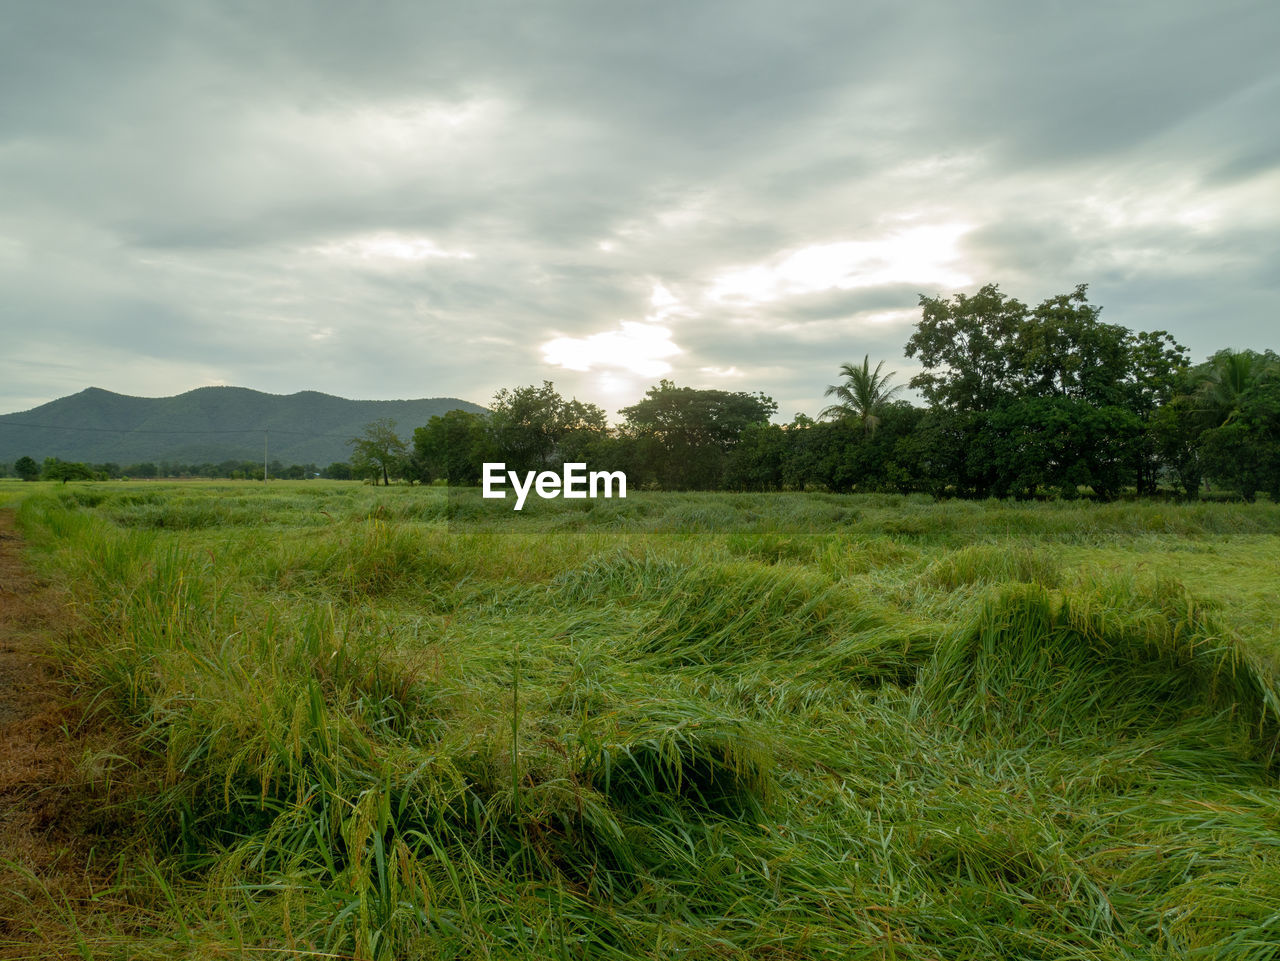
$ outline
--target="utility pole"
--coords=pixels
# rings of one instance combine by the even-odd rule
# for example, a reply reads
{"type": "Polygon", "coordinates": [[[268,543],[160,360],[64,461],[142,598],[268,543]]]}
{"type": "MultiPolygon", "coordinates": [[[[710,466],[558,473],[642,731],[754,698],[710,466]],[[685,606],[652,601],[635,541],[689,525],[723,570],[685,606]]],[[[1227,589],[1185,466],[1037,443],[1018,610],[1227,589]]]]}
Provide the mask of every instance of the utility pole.
{"type": "Polygon", "coordinates": [[[268,431],[264,429],[264,485],[268,478],[268,470],[267,466],[268,462],[268,431]]]}

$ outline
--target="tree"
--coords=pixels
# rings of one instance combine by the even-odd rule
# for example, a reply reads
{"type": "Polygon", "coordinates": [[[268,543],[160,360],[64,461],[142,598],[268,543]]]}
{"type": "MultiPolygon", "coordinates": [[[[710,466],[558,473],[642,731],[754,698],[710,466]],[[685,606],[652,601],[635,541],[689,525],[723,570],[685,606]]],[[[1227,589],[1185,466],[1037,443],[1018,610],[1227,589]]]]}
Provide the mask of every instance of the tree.
{"type": "Polygon", "coordinates": [[[497,455],[508,464],[508,469],[525,470],[541,470],[557,466],[565,460],[565,447],[576,439],[579,444],[584,437],[601,437],[608,431],[605,412],[596,405],[565,399],[555,390],[552,382],[544,381],[541,387],[531,386],[500,390],[494,397],[488,422],[489,432],[497,455]]]}
{"type": "Polygon", "coordinates": [[[451,486],[473,486],[479,483],[489,446],[486,416],[479,413],[456,409],[430,418],[427,424],[414,430],[412,461],[417,479],[425,484],[442,477],[451,486]]]}
{"type": "Polygon", "coordinates": [[[1161,464],[1170,471],[1184,497],[1192,499],[1198,498],[1204,475],[1203,453],[1200,438],[1202,432],[1194,397],[1189,391],[1176,394],[1153,413],[1149,428],[1149,437],[1161,464]]]}
{"type": "Polygon", "coordinates": [[[389,418],[381,418],[366,425],[363,434],[348,441],[353,450],[352,469],[355,474],[375,479],[381,474],[384,486],[388,486],[391,473],[400,471],[406,451],[406,444],[395,432],[396,421],[389,418]]]}
{"type": "Polygon", "coordinates": [[[837,403],[829,406],[820,413],[820,417],[838,419],[857,419],[865,433],[873,432],[879,423],[881,413],[885,406],[903,386],[889,388],[889,382],[896,372],[880,375],[884,362],[880,361],[873,372],[869,367],[869,355],[864,355],[864,362],[860,368],[848,362],[841,365],[840,372],[844,379],[844,383],[828,386],[824,396],[838,398],[837,403]]]}
{"type": "Polygon", "coordinates": [[[729,454],[724,475],[724,484],[731,489],[757,491],[782,490],[786,482],[786,467],[791,454],[791,438],[787,429],[776,424],[752,424],[744,430],[737,444],[729,454]]]}
{"type": "Polygon", "coordinates": [[[984,428],[965,451],[971,465],[986,478],[988,495],[1031,498],[1043,490],[1051,490],[1068,499],[1078,496],[1078,487],[1091,487],[1095,496],[1106,501],[1117,496],[1126,477],[1127,454],[1138,432],[1138,421],[1132,413],[1117,405],[1096,406],[1076,397],[1030,397],[1014,400],[984,415],[984,428]]]}
{"type": "Polygon", "coordinates": [[[1047,298],[1030,313],[1019,327],[1010,357],[1011,370],[1017,393],[1022,396],[1071,398],[1097,406],[1121,406],[1125,399],[1123,385],[1131,367],[1130,331],[1123,326],[1103,323],[1098,319],[1102,309],[1087,302],[1087,285],[1078,285],[1072,293],[1047,298]]]}
{"type": "Polygon", "coordinates": [[[936,466],[948,461],[954,489],[965,494],[1034,496],[1043,485],[1073,497],[1078,485],[1091,486],[1098,497],[1116,496],[1124,485],[1133,483],[1140,493],[1154,490],[1161,446],[1152,432],[1154,412],[1173,397],[1180,372],[1186,368],[1185,349],[1162,331],[1138,333],[1099,320],[1101,309],[1088,302],[1086,284],[1043,301],[1033,310],[988,284],[971,297],[959,293],[953,300],[921,297],[922,318],[906,347],[907,356],[918,356],[926,370],[909,382],[924,392],[935,412],[926,429],[939,432],[940,456],[928,459],[936,466]]]}
{"type": "Polygon", "coordinates": [[[1160,411],[1169,405],[1183,387],[1189,366],[1186,349],[1164,331],[1130,333],[1127,343],[1129,354],[1129,371],[1124,386],[1126,397],[1124,406],[1136,415],[1140,424],[1140,433],[1132,449],[1135,485],[1139,495],[1156,491],[1156,479],[1162,464],[1171,468],[1183,481],[1194,483],[1194,487],[1186,490],[1189,494],[1198,489],[1199,478],[1185,454],[1172,439],[1169,420],[1159,418],[1160,411]]]}
{"type": "Polygon", "coordinates": [[[41,471],[40,465],[34,459],[29,456],[23,456],[14,463],[14,473],[24,481],[34,481],[39,478],[41,471]]]}
{"type": "Polygon", "coordinates": [[[782,472],[785,486],[796,490],[819,486],[836,493],[879,491],[908,492],[922,489],[920,446],[912,442],[926,413],[905,400],[887,402],[880,408],[879,425],[874,431],[866,430],[856,418],[849,417],[829,422],[807,423],[799,418],[785,429],[790,442],[782,472]]]}
{"type": "Polygon", "coordinates": [[[351,480],[353,477],[353,472],[349,463],[340,461],[332,463],[319,472],[323,478],[338,480],[351,480]]]}
{"type": "Polygon", "coordinates": [[[971,297],[961,293],[953,299],[919,297],[923,315],[905,349],[907,357],[919,357],[926,371],[912,378],[909,386],[921,390],[931,406],[956,410],[984,410],[992,408],[1013,389],[1017,364],[1014,357],[1018,334],[1027,316],[1027,305],[1001,294],[997,285],[989,283],[971,297]]]}
{"type": "Polygon", "coordinates": [[[43,479],[60,481],[64,484],[70,480],[94,480],[98,477],[89,466],[80,462],[67,462],[57,458],[47,458],[43,464],[42,475],[43,479]]]}
{"type": "Polygon", "coordinates": [[[651,479],[668,489],[713,489],[721,485],[727,455],[748,427],[766,424],[777,409],[777,403],[765,395],[709,389],[678,388],[670,381],[664,380],[648,390],[643,400],[618,412],[625,417],[624,432],[636,441],[640,462],[651,479]]]}
{"type": "Polygon", "coordinates": [[[1103,323],[1098,319],[1101,309],[1087,302],[1087,285],[1079,285],[1070,293],[1048,298],[1031,311],[1024,303],[1003,295],[996,284],[988,284],[971,297],[958,293],[953,301],[921,296],[922,318],[906,346],[907,357],[918,356],[926,370],[912,379],[909,385],[922,390],[931,405],[961,410],[992,410],[1013,397],[1068,397],[1101,406],[1124,404],[1124,385],[1132,370],[1131,332],[1122,326],[1103,323]]]}
{"type": "Polygon", "coordinates": [[[934,407],[926,411],[909,435],[900,442],[916,474],[918,488],[937,498],[949,496],[968,497],[986,496],[991,480],[984,475],[982,462],[973,455],[973,440],[981,436],[988,415],[984,412],[960,411],[934,407]]]}
{"type": "Polygon", "coordinates": [[[1207,367],[1200,370],[1200,384],[1198,390],[1199,407],[1205,428],[1221,427],[1237,417],[1247,396],[1260,380],[1277,375],[1277,357],[1270,352],[1259,354],[1253,350],[1235,351],[1228,349],[1216,353],[1210,360],[1207,367]]]}
{"type": "Polygon", "coordinates": [[[1199,438],[1205,474],[1251,501],[1259,490],[1267,491],[1274,499],[1280,499],[1280,357],[1269,351],[1265,353],[1224,350],[1213,356],[1207,365],[1198,370],[1200,381],[1194,397],[1200,421],[1206,426],[1199,438]]]}

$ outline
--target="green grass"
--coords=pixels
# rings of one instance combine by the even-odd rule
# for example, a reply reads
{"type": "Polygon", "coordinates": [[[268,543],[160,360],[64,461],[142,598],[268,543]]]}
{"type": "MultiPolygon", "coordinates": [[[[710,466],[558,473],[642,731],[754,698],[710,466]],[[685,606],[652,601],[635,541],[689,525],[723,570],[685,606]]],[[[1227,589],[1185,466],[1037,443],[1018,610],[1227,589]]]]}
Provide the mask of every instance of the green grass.
{"type": "Polygon", "coordinates": [[[101,821],[130,828],[105,833],[117,894],[133,912],[77,910],[68,940],[92,957],[285,956],[291,952],[386,958],[1095,959],[1280,957],[1279,623],[1280,506],[1263,505],[940,503],[898,496],[636,494],[624,501],[538,504],[516,516],[437,489],[281,484],[49,486],[26,496],[19,516],[41,567],[71,592],[77,619],[59,654],[87,698],[131,732],[114,759],[96,759],[107,787],[101,821]]]}

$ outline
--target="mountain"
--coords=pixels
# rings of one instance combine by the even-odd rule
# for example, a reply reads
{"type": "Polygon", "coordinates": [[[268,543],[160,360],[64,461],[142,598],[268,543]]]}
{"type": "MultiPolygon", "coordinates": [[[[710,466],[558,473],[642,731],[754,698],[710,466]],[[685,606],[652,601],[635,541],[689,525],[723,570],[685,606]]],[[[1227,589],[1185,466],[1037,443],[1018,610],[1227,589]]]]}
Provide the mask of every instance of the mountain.
{"type": "Polygon", "coordinates": [[[270,458],[286,465],[312,463],[322,466],[351,457],[348,441],[375,419],[392,417],[405,440],[432,417],[456,409],[478,412],[485,408],[454,398],[379,401],[346,399],[311,390],[280,396],[237,387],[202,387],[173,397],[151,398],[128,396],[93,387],[23,412],[0,415],[0,463],[10,463],[23,456],[126,465],[148,461],[190,464],[262,459],[265,432],[270,458]]]}

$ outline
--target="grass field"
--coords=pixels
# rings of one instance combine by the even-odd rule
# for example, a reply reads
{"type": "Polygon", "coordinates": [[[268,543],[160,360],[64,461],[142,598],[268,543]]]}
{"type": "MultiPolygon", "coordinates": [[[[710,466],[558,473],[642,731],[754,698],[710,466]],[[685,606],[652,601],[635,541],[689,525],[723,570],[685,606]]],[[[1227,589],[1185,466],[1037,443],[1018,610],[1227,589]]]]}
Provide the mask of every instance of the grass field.
{"type": "Polygon", "coordinates": [[[988,959],[1280,958],[1280,602],[1280,505],[942,503],[897,496],[635,494],[625,501],[552,504],[501,518],[438,490],[313,483],[25,486],[18,516],[40,571],[64,586],[75,614],[58,653],[86,703],[123,733],[119,745],[83,758],[94,787],[99,861],[111,894],[102,904],[49,904],[42,918],[85,957],[355,956],[385,958],[988,959]]]}

